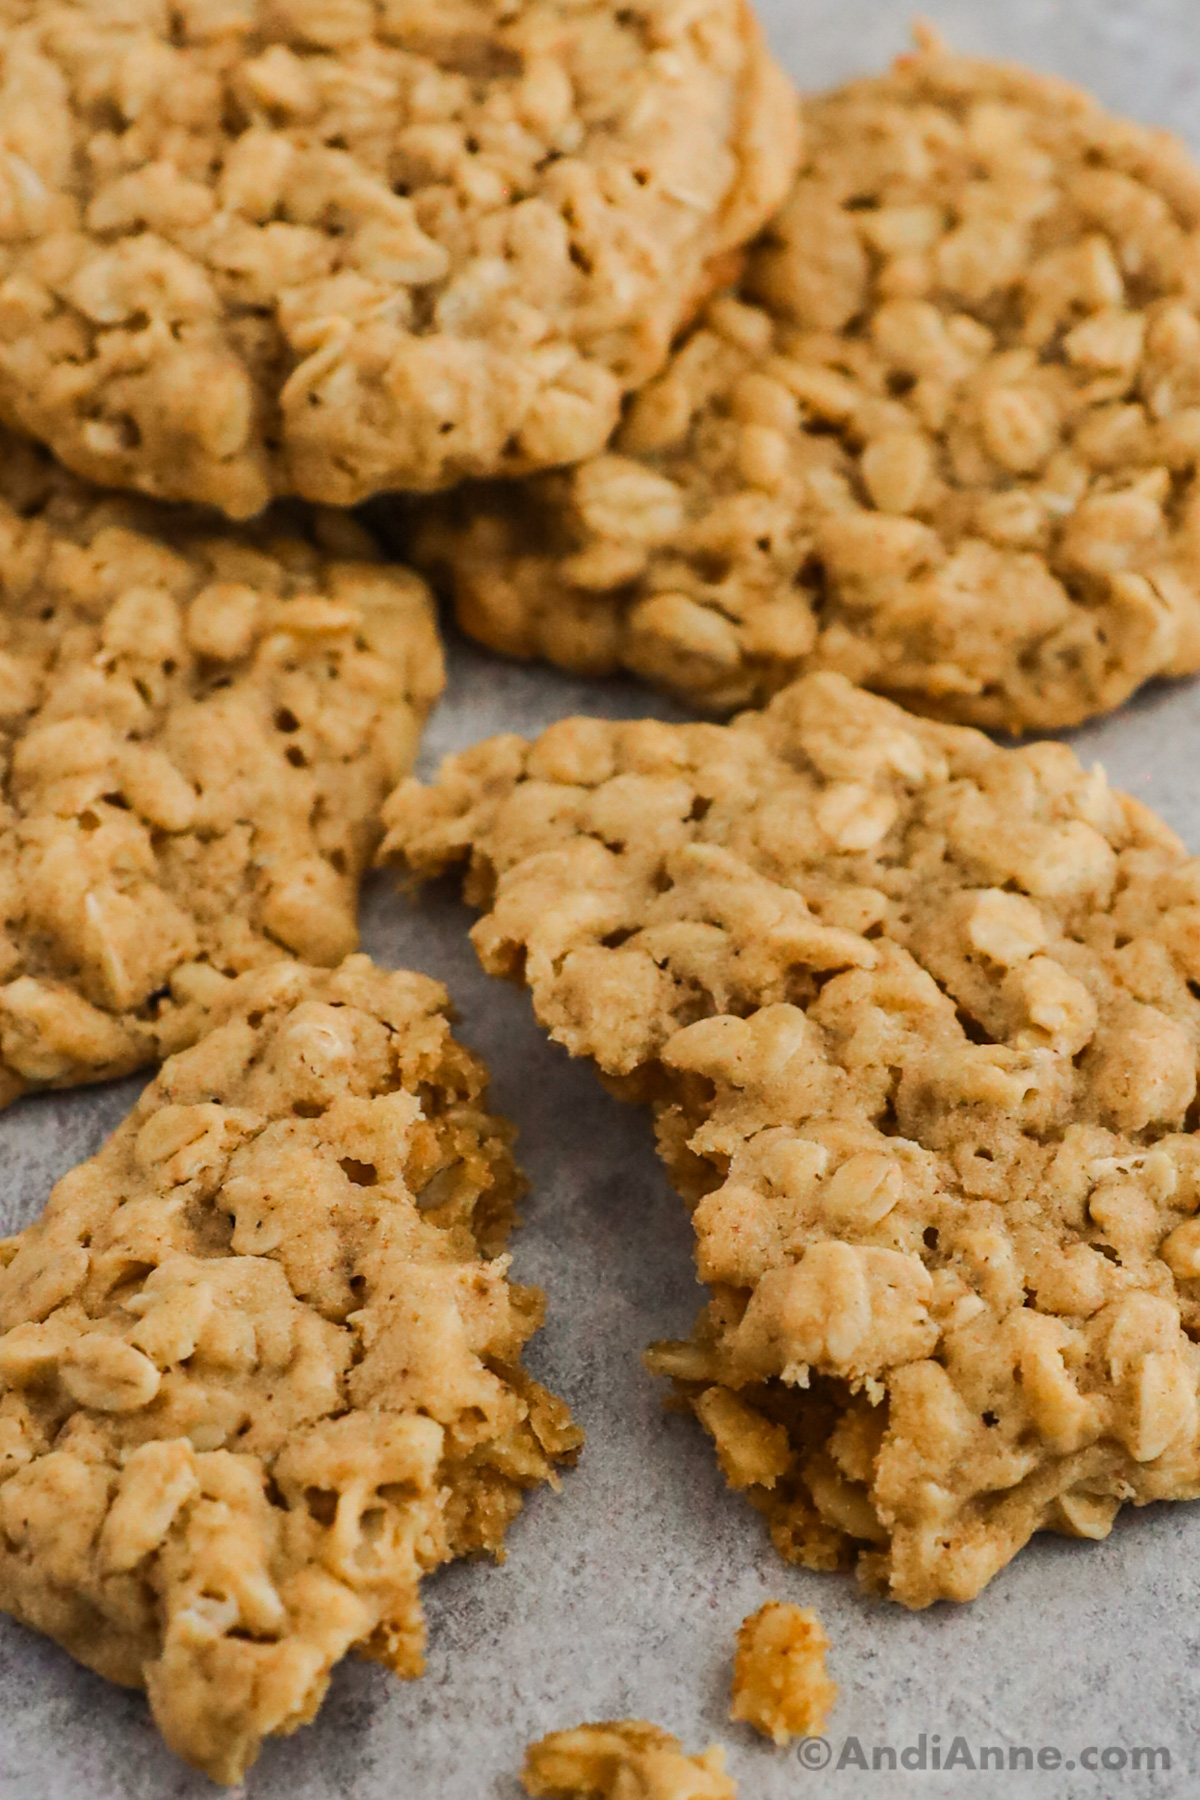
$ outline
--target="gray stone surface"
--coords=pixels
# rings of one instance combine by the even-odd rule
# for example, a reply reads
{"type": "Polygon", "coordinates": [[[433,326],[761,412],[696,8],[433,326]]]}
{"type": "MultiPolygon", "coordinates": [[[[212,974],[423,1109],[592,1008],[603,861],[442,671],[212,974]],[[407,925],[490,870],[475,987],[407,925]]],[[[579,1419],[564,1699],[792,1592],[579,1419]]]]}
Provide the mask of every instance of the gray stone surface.
{"type": "MultiPolygon", "coordinates": [[[[1124,1518],[1104,1545],[1037,1542],[971,1606],[912,1615],[859,1598],[850,1580],[787,1569],[772,1553],[751,1510],[724,1490],[697,1427],[665,1415],[637,1354],[649,1338],[685,1331],[698,1302],[686,1221],[653,1156],[647,1120],[618,1106],[535,1030],[524,995],[482,977],[465,938],[467,914],[447,891],[410,905],[380,881],[365,897],[365,945],[383,961],[420,967],[450,982],[466,1037],[489,1058],[499,1105],[517,1119],[533,1188],[515,1270],[550,1290],[550,1323],[533,1351],[537,1373],[569,1397],[590,1435],[585,1457],[560,1494],[537,1496],[513,1532],[507,1564],[455,1568],[427,1585],[432,1647],[426,1679],[407,1686],[364,1664],[342,1668],[317,1724],[268,1749],[246,1785],[252,1800],[517,1800],[513,1773],[531,1736],[590,1717],[647,1714],[697,1746],[723,1738],[746,1800],[873,1800],[874,1795],[1086,1797],[1195,1794],[1200,1778],[1200,1508],[1159,1508],[1124,1518]],[[830,1733],[835,1766],[846,1739],[915,1750],[925,1731],[927,1767],[891,1776],[846,1767],[819,1775],[725,1722],[730,1647],[739,1619],[769,1595],[819,1606],[834,1642],[833,1669],[844,1690],[830,1733]],[[943,1758],[960,1732],[976,1757],[980,1744],[1059,1749],[1065,1766],[1052,1773],[935,1771],[934,1733],[943,1758]],[[1171,1772],[1071,1769],[1087,1748],[1165,1747],[1171,1772]]],[[[178,1800],[212,1791],[160,1746],[141,1700],[81,1670],[55,1647],[0,1619],[0,1795],[3,1800],[178,1800]]],[[[929,9],[962,46],[1019,57],[1089,83],[1114,107],[1200,135],[1199,0],[944,0],[929,9]]],[[[429,734],[424,763],[497,729],[534,729],[572,711],[671,716],[670,709],[629,685],[583,685],[454,647],[449,695],[429,734]]],[[[1200,848],[1200,686],[1157,689],[1075,741],[1200,848]]],[[[100,1144],[138,1089],[128,1082],[112,1089],[26,1102],[0,1118],[0,1226],[9,1231],[35,1216],[56,1176],[100,1144]]],[[[904,42],[904,0],[766,0],[768,26],[795,76],[809,87],[877,66],[904,42]]]]}

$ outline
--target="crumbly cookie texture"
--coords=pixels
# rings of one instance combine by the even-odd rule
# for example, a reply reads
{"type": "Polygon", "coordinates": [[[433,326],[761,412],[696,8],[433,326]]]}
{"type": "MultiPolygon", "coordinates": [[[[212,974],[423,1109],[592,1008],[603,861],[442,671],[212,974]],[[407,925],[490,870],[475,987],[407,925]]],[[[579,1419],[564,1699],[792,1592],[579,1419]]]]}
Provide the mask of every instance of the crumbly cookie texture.
{"type": "Polygon", "coordinates": [[[636,397],[608,451],[576,468],[517,486],[470,489],[414,524],[415,557],[450,582],[464,628],[497,649],[595,673],[626,666],[707,711],[761,703],[801,671],[833,669],[934,716],[1014,731],[1063,727],[1115,706],[1150,677],[1200,668],[1200,174],[1178,141],[1109,116],[1079,90],[1014,68],[951,55],[932,40],[881,79],[859,81],[806,107],[804,167],[790,198],[759,244],[739,293],[717,299],[664,373],[636,397]]]}
{"type": "Polygon", "coordinates": [[[525,1489],[548,1479],[581,1441],[565,1407],[522,1371],[521,1348],[542,1319],[543,1295],[508,1283],[502,1248],[519,1189],[508,1126],[485,1112],[486,1071],[449,1033],[444,989],[421,975],[383,972],[358,955],[331,973],[286,963],[239,978],[198,1044],[170,1060],[101,1153],[59,1181],[39,1222],[0,1248],[0,1605],[110,1679],[144,1689],[170,1747],[220,1782],[238,1782],[267,1735],[291,1732],[316,1714],[333,1665],[352,1648],[408,1677],[423,1670],[420,1576],[455,1556],[500,1550],[525,1489]]]}
{"type": "Polygon", "coordinates": [[[715,1800],[737,1800],[737,1784],[725,1773],[724,1752],[716,1745],[695,1758],[686,1755],[679,1740],[652,1724],[637,1719],[590,1724],[550,1734],[529,1748],[521,1778],[526,1794],[546,1800],[715,1800]]]}
{"type": "Polygon", "coordinates": [[[125,1073],[185,1044],[234,974],[288,954],[331,965],[355,948],[357,883],[378,842],[378,805],[414,757],[421,723],[443,685],[441,653],[428,591],[408,570],[368,561],[370,540],[346,519],[310,519],[318,543],[304,542],[276,519],[241,531],[96,492],[0,430],[0,743],[4,764],[0,849],[0,1104],[28,1087],[69,1084],[125,1073]]]}
{"type": "Polygon", "coordinates": [[[829,1714],[837,1698],[838,1687],[826,1673],[825,1660],[830,1642],[816,1613],[789,1603],[769,1602],[744,1620],[737,1634],[730,1719],[748,1723],[782,1748],[794,1737],[823,1735],[829,1714]]]}
{"type": "Polygon", "coordinates": [[[0,412],[90,479],[251,516],[280,492],[343,506],[386,488],[435,488],[460,478],[544,467],[598,451],[615,423],[621,395],[660,368],[675,332],[785,195],[796,161],[795,101],[743,0],[577,0],[188,0],[173,14],[158,1],[7,0],[0,16],[0,412]]]}
{"type": "Polygon", "coordinates": [[[419,878],[467,861],[467,896],[486,912],[473,934],[484,967],[528,982],[538,1018],[573,1054],[589,1056],[618,1092],[653,1105],[662,1156],[694,1212],[698,1272],[713,1294],[691,1342],[656,1346],[651,1359],[712,1436],[726,1477],[764,1511],[780,1552],[817,1568],[855,1562],[864,1581],[910,1606],[974,1596],[1039,1528],[1102,1538],[1121,1504],[1200,1495],[1200,1135],[1196,1130],[1200,1005],[1200,866],[1162,823],[1053,741],[1006,751],[975,731],[922,720],[827,674],[805,677],[731,727],[568,719],[532,743],[504,736],[449,760],[435,786],[403,785],[389,803],[387,854],[419,878]]]}

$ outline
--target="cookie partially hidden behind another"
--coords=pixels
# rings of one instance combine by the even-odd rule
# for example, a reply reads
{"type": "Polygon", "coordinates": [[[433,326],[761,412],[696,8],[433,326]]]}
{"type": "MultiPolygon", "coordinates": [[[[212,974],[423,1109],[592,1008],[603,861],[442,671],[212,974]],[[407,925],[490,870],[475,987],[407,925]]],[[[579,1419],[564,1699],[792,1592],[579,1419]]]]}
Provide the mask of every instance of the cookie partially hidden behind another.
{"type": "Polygon", "coordinates": [[[797,160],[796,101],[743,0],[517,0],[247,0],[188,0],[173,14],[148,0],[121,6],[14,0],[0,26],[0,143],[5,147],[0,260],[0,416],[49,444],[66,465],[97,481],[252,516],[275,494],[346,506],[388,488],[436,489],[460,479],[542,468],[597,452],[616,421],[621,396],[660,369],[674,336],[784,196],[797,160]]]}
{"type": "Polygon", "coordinates": [[[605,455],[527,483],[464,490],[415,523],[414,556],[452,586],[463,628],[496,649],[595,674],[625,666],[706,711],[761,703],[800,672],[833,669],[931,715],[1012,731],[1058,729],[1117,706],[1147,679],[1200,669],[1200,170],[1176,139],[1112,117],[1078,89],[1013,67],[955,56],[931,39],[889,73],[806,103],[804,164],[791,196],[760,241],[739,291],[716,300],[662,375],[635,397],[605,455]]]}
{"type": "Polygon", "coordinates": [[[508,1283],[502,1250],[520,1187],[506,1125],[485,1112],[486,1072],[449,1034],[444,989],[419,974],[387,973],[356,956],[331,973],[287,963],[242,977],[217,1009],[208,1035],[169,1061],[101,1153],[59,1181],[40,1220],[0,1249],[0,1604],[109,1679],[144,1688],[170,1747],[218,1781],[238,1782],[267,1735],[290,1732],[315,1716],[334,1664],[352,1649],[410,1677],[422,1673],[424,1632],[417,1587],[423,1574],[458,1555],[499,1551],[526,1489],[547,1480],[581,1442],[565,1407],[521,1370],[521,1348],[542,1320],[542,1294],[508,1283]]]}
{"type": "Polygon", "coordinates": [[[468,898],[485,912],[472,934],[485,968],[527,981],[539,1019],[572,1053],[590,1057],[617,1092],[654,1107],[661,1155],[694,1212],[698,1272],[712,1294],[691,1342],[656,1346],[651,1360],[713,1437],[726,1477],[764,1512],[781,1553],[818,1568],[854,1563],[868,1585],[911,1606],[974,1596],[1039,1528],[1103,1538],[1121,1504],[1200,1495],[1200,1143],[1196,1112],[1200,1022],[1200,865],[1160,821],[1055,742],[1005,751],[977,732],[921,720],[828,674],[806,677],[730,727],[567,719],[533,742],[499,737],[449,760],[432,788],[406,783],[389,802],[387,855],[416,878],[466,863],[468,898]]]}
{"type": "Polygon", "coordinates": [[[40,452],[0,431],[0,739],[5,765],[0,841],[0,1104],[29,1087],[62,1086],[126,1073],[186,1044],[235,974],[290,954],[329,966],[355,948],[358,881],[377,844],[379,803],[415,757],[420,728],[443,683],[441,652],[428,592],[417,576],[374,560],[371,541],[349,520],[303,512],[234,531],[206,517],[106,495],[67,475],[40,452]]]}
{"type": "Polygon", "coordinates": [[[697,1757],[688,1757],[678,1739],[641,1719],[597,1723],[552,1733],[529,1748],[521,1778],[526,1793],[542,1800],[737,1800],[737,1786],[725,1772],[723,1751],[715,1745],[697,1757]]]}
{"type": "Polygon", "coordinates": [[[825,1659],[830,1642],[816,1613],[789,1603],[768,1602],[745,1619],[738,1630],[730,1718],[748,1724],[783,1748],[794,1736],[822,1736],[829,1714],[837,1698],[838,1688],[825,1671],[825,1659]]]}

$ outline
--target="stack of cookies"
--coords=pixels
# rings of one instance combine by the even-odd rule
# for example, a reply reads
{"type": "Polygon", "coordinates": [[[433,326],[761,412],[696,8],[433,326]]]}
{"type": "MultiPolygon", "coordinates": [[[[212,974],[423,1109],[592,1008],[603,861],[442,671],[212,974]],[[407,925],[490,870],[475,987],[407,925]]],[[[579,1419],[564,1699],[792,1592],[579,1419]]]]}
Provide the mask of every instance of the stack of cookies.
{"type": "MultiPolygon", "coordinates": [[[[445,989],[357,954],[357,889],[376,859],[413,882],[463,865],[484,967],[528,983],[539,1022],[623,1096],[652,1108],[663,1161],[691,1212],[708,1303],[691,1338],[647,1353],[792,1562],[856,1569],[869,1589],[913,1607],[974,1596],[1038,1529],[1102,1538],[1122,1503],[1200,1496],[1200,868],[1162,823],[1053,741],[1001,746],[980,731],[1053,733],[1116,707],[1150,679],[1200,671],[1200,173],[1176,141],[1114,118],[1067,84],[953,54],[929,33],[888,73],[799,104],[740,0],[182,0],[15,0],[0,21],[0,711],[6,754],[0,844],[0,1102],[157,1066],[154,1080],[104,1150],[60,1181],[38,1222],[0,1246],[0,1605],[112,1679],[144,1688],[168,1743],[219,1781],[238,1782],[266,1737],[309,1721],[347,1650],[421,1673],[420,1577],[455,1556],[500,1551],[523,1494],[575,1459],[583,1434],[520,1361],[545,1301],[507,1276],[520,1178],[479,1061],[452,1037],[445,989]],[[452,758],[428,788],[409,777],[444,675],[433,592],[484,645],[594,676],[626,669],[674,695],[696,723],[561,721],[533,743],[505,735],[452,758]]],[[[545,1739],[525,1768],[531,1794],[732,1795],[719,1750],[692,1758],[655,1726],[623,1720],[545,1739]]],[[[734,1711],[779,1741],[819,1725],[831,1697],[816,1620],[782,1607],[746,1623],[734,1711]]]]}

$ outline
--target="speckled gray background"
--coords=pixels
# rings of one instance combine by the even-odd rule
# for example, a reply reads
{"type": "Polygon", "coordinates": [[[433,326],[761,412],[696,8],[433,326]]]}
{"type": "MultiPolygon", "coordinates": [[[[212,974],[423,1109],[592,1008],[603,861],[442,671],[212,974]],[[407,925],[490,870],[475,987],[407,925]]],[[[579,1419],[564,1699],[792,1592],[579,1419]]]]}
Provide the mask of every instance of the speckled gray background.
{"type": "MultiPolygon", "coordinates": [[[[590,1717],[646,1714],[697,1746],[723,1738],[745,1800],[874,1800],[878,1795],[1091,1797],[1195,1794],[1200,1788],[1200,1507],[1160,1508],[1124,1518],[1101,1546],[1048,1539],[1032,1547],[970,1607],[912,1615],[859,1598],[851,1580],[787,1569],[767,1546],[755,1514],[724,1491],[699,1428],[665,1415],[637,1354],[650,1338],[685,1332],[698,1302],[685,1219],[653,1157],[647,1120],[618,1106],[535,1030],[523,995],[481,976],[465,938],[466,912],[444,891],[411,906],[380,882],[365,896],[365,946],[384,962],[420,967],[449,981],[467,1038],[492,1064],[497,1104],[517,1120],[533,1189],[515,1271],[549,1288],[551,1322],[533,1349],[536,1373],[569,1397],[590,1436],[584,1458],[559,1495],[536,1496],[511,1534],[507,1565],[458,1567],[426,1584],[431,1643],[427,1677],[407,1685],[362,1664],[341,1668],[316,1725],[268,1748],[246,1785],[251,1800],[516,1800],[521,1747],[534,1735],[590,1717]],[[933,1773],[812,1772],[725,1722],[731,1642],[740,1618],[770,1595],[817,1605],[828,1625],[842,1697],[830,1730],[834,1765],[851,1734],[865,1747],[929,1742],[1058,1747],[1065,1765],[1087,1747],[1164,1746],[1171,1773],[933,1773]]],[[[57,1648],[0,1619],[0,1795],[3,1800],[176,1800],[214,1792],[161,1747],[141,1700],[79,1669],[57,1648]]],[[[1018,57],[1088,83],[1112,106],[1200,138],[1200,0],[933,0],[928,12],[964,48],[1018,57]]],[[[428,736],[424,764],[497,729],[534,729],[574,710],[627,715],[670,710],[629,685],[585,685],[453,647],[449,695],[428,736]]],[[[1200,685],[1158,690],[1075,740],[1081,752],[1158,810],[1200,851],[1200,685]]],[[[25,1102],[0,1118],[0,1226],[9,1231],[35,1216],[56,1176],[100,1144],[138,1088],[129,1082],[108,1090],[25,1102]]],[[[765,0],[765,17],[777,48],[801,84],[814,87],[879,65],[904,42],[906,0],[765,0]]]]}

